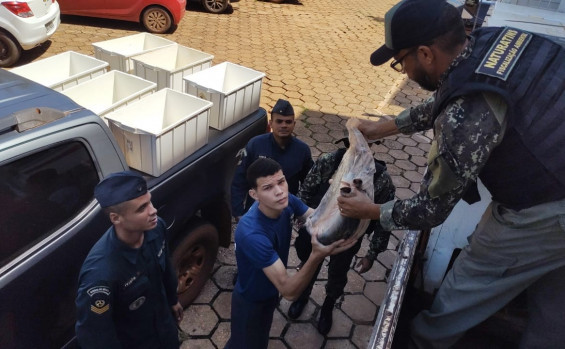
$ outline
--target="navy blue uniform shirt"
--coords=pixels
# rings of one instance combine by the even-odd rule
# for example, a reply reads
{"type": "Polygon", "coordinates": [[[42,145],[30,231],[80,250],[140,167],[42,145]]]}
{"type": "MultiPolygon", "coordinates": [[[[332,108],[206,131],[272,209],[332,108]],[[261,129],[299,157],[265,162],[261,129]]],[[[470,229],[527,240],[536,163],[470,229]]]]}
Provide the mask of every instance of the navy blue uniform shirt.
{"type": "Polygon", "coordinates": [[[159,218],[157,226],[153,229],[145,232],[142,246],[136,249],[129,247],[117,238],[114,227],[110,228],[93,247],[83,264],[79,278],[79,287],[76,302],[77,312],[76,335],[81,348],[179,348],[176,323],[170,308],[177,303],[177,279],[170,262],[165,236],[166,229],[163,220],[159,218]]]}
{"type": "Polygon", "coordinates": [[[232,215],[235,217],[242,216],[254,201],[249,197],[244,208],[244,204],[250,187],[246,179],[247,168],[259,157],[265,157],[273,159],[279,163],[286,178],[288,185],[289,192],[295,195],[298,193],[299,184],[303,181],[313,164],[311,153],[309,146],[295,137],[292,137],[290,142],[286,145],[285,149],[280,148],[271,132],[252,138],[245,147],[245,152],[242,156],[241,162],[236,169],[231,188],[231,201],[232,215]]]}

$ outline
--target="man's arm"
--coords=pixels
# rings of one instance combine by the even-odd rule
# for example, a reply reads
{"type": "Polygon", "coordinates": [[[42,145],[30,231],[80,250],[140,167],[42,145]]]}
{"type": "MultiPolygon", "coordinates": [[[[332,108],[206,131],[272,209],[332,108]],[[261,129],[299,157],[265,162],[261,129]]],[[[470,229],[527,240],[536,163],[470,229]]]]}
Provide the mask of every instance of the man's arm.
{"type": "Polygon", "coordinates": [[[76,332],[77,340],[80,346],[85,349],[92,348],[107,348],[116,349],[121,348],[116,332],[113,316],[114,303],[113,302],[114,292],[106,281],[96,281],[98,282],[81,283],[76,299],[77,315],[76,332]]]}
{"type": "Polygon", "coordinates": [[[275,286],[284,298],[293,301],[299,297],[311,280],[319,264],[323,261],[326,256],[339,253],[352,247],[355,243],[356,239],[350,239],[346,241],[340,240],[326,246],[319,243],[316,236],[312,236],[312,252],[306,262],[296,274],[289,276],[285,267],[281,260],[277,259],[275,263],[262,269],[268,278],[275,286]]]}
{"type": "Polygon", "coordinates": [[[384,228],[389,230],[404,229],[424,229],[436,226],[445,220],[457,202],[461,199],[468,187],[474,184],[491,153],[502,139],[504,133],[502,124],[506,113],[506,106],[502,99],[496,95],[480,93],[459,98],[447,106],[438,116],[435,121],[435,136],[428,155],[428,167],[418,193],[413,198],[388,202],[382,205],[372,204],[363,198],[364,194],[348,198],[339,198],[338,201],[345,217],[379,219],[384,228]]]}

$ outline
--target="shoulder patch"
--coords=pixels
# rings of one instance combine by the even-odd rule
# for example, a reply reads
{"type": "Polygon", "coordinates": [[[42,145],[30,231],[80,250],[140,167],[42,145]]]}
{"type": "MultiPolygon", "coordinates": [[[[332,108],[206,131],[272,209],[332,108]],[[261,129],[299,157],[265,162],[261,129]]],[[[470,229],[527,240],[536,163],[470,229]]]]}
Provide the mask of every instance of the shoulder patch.
{"type": "Polygon", "coordinates": [[[87,290],[87,293],[91,299],[90,304],[90,310],[94,313],[100,315],[106,312],[110,309],[109,298],[110,300],[110,288],[106,286],[95,286],[87,290]]]}
{"type": "Polygon", "coordinates": [[[518,29],[506,27],[492,45],[479,66],[476,70],[476,73],[491,76],[506,81],[518,60],[532,38],[532,34],[518,29]]]}
{"type": "Polygon", "coordinates": [[[103,299],[99,299],[97,300],[93,300],[93,301],[90,308],[92,312],[96,313],[96,314],[100,315],[104,313],[110,309],[110,304],[109,304],[103,299]]]}

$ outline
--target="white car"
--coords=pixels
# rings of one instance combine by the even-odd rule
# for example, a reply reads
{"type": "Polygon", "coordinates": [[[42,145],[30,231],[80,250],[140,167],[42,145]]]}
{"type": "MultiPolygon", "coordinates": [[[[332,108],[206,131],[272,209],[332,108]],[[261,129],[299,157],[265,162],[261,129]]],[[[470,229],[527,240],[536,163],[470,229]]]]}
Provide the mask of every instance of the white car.
{"type": "Polygon", "coordinates": [[[32,48],[48,40],[60,25],[60,12],[59,5],[56,0],[0,1],[0,67],[5,67],[15,64],[20,57],[22,49],[27,50],[32,48]]]}

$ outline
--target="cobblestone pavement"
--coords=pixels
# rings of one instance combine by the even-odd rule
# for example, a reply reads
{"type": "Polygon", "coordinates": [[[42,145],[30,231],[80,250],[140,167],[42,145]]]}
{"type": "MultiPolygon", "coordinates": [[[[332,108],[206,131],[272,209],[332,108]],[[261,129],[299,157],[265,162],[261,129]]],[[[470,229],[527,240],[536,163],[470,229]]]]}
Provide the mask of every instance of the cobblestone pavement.
{"type": "MultiPolygon", "coordinates": [[[[186,14],[175,32],[163,36],[182,44],[214,55],[214,65],[228,60],[266,73],[263,83],[261,106],[269,111],[279,97],[291,100],[297,114],[296,135],[310,145],[314,157],[337,148],[332,142],[346,135],[344,124],[349,117],[377,119],[388,114],[393,115],[426,97],[427,93],[387,66],[374,67],[369,64],[370,53],[384,42],[383,14],[397,1],[393,0],[371,0],[363,2],[316,0],[305,0],[280,4],[253,0],[242,0],[232,3],[233,11],[228,14],[215,15],[204,12],[199,4],[189,4],[186,14]]],[[[325,295],[324,285],[327,279],[327,265],[323,268],[304,313],[297,321],[290,321],[286,315],[290,302],[282,299],[274,317],[269,348],[366,348],[386,286],[387,276],[396,256],[395,251],[403,232],[394,232],[387,251],[381,254],[371,270],[361,275],[351,268],[344,296],[336,305],[332,330],[326,337],[316,331],[318,314],[325,295]]],[[[213,276],[195,303],[187,309],[181,327],[192,336],[181,348],[223,348],[229,336],[232,280],[236,268],[233,245],[227,249],[221,248],[213,276]]],[[[49,43],[25,53],[21,64],[70,50],[93,55],[91,43],[138,33],[141,29],[137,24],[106,20],[63,16],[63,23],[49,43]]],[[[373,146],[376,158],[386,162],[400,198],[410,197],[416,192],[425,167],[430,136],[424,135],[389,137],[382,144],[373,146]]],[[[292,274],[299,262],[292,247],[288,269],[292,274]]],[[[369,246],[366,238],[358,256],[363,256],[369,246]]]]}

